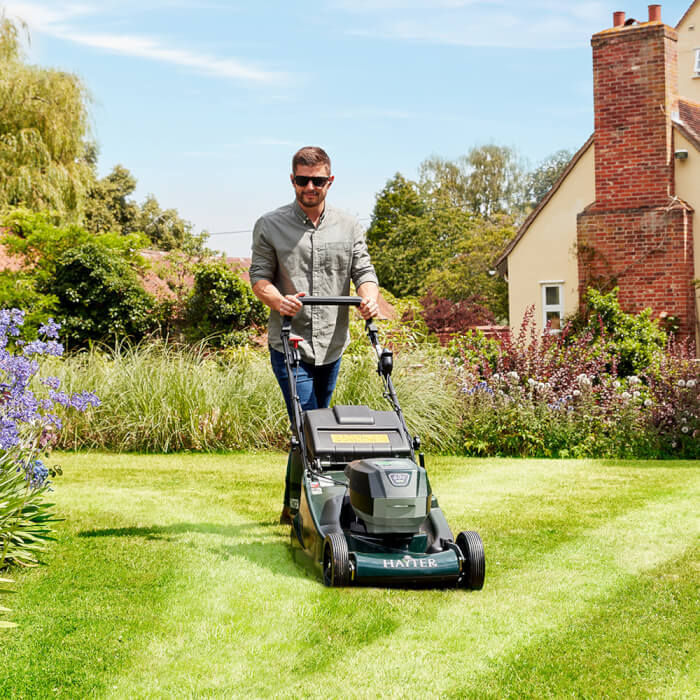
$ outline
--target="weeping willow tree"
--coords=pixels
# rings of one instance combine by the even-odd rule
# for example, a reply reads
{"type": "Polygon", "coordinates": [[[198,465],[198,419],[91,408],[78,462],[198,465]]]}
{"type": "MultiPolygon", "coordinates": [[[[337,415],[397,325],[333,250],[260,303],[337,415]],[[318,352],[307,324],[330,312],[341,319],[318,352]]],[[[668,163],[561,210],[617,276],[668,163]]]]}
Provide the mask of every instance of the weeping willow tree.
{"type": "Polygon", "coordinates": [[[13,22],[0,9],[0,209],[21,206],[34,210],[51,209],[68,222],[80,221],[87,193],[94,180],[95,145],[90,141],[87,108],[89,97],[86,89],[78,77],[66,72],[27,64],[23,53],[20,32],[27,29],[23,24],[13,22]]]}

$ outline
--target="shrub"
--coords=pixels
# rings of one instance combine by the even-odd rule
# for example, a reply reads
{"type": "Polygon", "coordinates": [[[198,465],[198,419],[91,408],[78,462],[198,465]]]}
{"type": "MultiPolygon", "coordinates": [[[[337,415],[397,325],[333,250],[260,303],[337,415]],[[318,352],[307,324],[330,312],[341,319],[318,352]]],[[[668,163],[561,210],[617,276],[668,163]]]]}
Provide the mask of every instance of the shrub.
{"type": "Polygon", "coordinates": [[[94,242],[88,242],[68,250],[57,259],[55,275],[48,285],[48,291],[58,299],[58,314],[64,328],[64,336],[71,346],[81,346],[96,340],[112,343],[125,337],[138,341],[154,325],[153,312],[155,301],[142,287],[133,269],[119,252],[94,242]]]}
{"type": "Polygon", "coordinates": [[[202,262],[195,268],[193,290],[188,300],[185,314],[186,328],[185,334],[188,340],[195,342],[206,339],[208,344],[221,347],[244,344],[248,338],[248,331],[254,326],[262,325],[267,317],[267,309],[255,296],[248,285],[240,278],[239,274],[221,260],[202,262]]]}
{"type": "Polygon", "coordinates": [[[621,309],[618,297],[619,287],[606,294],[592,288],[587,289],[583,311],[570,321],[574,333],[588,332],[596,339],[604,337],[607,351],[617,359],[617,371],[623,376],[638,374],[654,363],[666,344],[666,335],[657,321],[651,319],[651,309],[645,309],[637,314],[628,314],[621,309]]]}
{"type": "Polygon", "coordinates": [[[472,326],[493,324],[496,320],[494,314],[484,305],[481,298],[478,294],[459,301],[454,301],[436,296],[431,290],[425,296],[420,300],[423,308],[421,315],[428,329],[433,333],[463,331],[472,326]]]}

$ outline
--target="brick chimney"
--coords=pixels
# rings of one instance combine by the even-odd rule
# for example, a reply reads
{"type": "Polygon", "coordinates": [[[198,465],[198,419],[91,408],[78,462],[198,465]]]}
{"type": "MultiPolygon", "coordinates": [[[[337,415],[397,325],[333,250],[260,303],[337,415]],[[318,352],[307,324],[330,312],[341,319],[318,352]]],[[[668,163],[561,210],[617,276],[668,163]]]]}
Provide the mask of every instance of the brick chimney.
{"type": "Polygon", "coordinates": [[[614,206],[648,206],[665,203],[673,191],[672,131],[671,116],[677,109],[677,36],[675,30],[659,22],[648,22],[643,24],[621,25],[598,33],[592,36],[594,89],[596,184],[596,209],[614,206]]]}
{"type": "Polygon", "coordinates": [[[624,13],[614,13],[614,26],[592,36],[594,92],[595,201],[577,217],[579,288],[582,296],[589,285],[604,289],[619,285],[621,306],[629,313],[651,306],[656,315],[664,313],[680,317],[682,334],[694,332],[694,317],[692,209],[675,198],[672,116],[678,111],[677,78],[677,33],[660,21],[660,6],[649,6],[649,21],[640,23],[624,19],[624,13]]]}

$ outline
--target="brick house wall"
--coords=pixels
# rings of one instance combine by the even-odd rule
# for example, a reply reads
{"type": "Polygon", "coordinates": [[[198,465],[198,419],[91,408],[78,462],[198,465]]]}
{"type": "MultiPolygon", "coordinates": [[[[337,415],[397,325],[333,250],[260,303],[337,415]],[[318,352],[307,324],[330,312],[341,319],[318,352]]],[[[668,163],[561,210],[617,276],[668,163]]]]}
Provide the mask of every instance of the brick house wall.
{"type": "Polygon", "coordinates": [[[680,334],[695,335],[695,320],[692,209],[675,196],[672,117],[678,113],[677,38],[675,30],[656,20],[641,24],[621,25],[595,34],[591,40],[593,51],[595,133],[595,201],[577,216],[577,250],[580,290],[583,294],[588,286],[603,288],[620,287],[620,301],[624,310],[636,312],[650,305],[656,315],[664,313],[680,317],[680,334]]]}

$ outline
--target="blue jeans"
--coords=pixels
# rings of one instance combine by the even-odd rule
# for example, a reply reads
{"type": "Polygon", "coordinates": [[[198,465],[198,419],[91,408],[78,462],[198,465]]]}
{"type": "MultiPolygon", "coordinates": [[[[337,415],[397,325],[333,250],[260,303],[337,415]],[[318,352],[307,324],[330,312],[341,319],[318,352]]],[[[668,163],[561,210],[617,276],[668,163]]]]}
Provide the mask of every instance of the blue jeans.
{"type": "MultiPolygon", "coordinates": [[[[302,411],[328,407],[336,384],[341,361],[339,357],[337,361],[324,365],[315,365],[301,361],[296,371],[296,380],[297,394],[300,399],[302,411]]],[[[288,507],[294,512],[298,509],[303,468],[300,455],[295,451],[290,451],[287,464],[285,483],[284,506],[288,507]]],[[[282,391],[290,421],[292,421],[292,405],[289,387],[287,370],[283,353],[269,347],[270,358],[273,371],[282,391]]]]}

